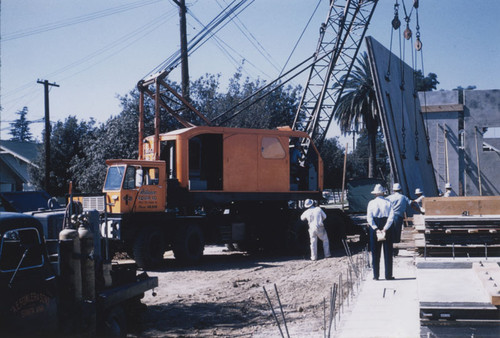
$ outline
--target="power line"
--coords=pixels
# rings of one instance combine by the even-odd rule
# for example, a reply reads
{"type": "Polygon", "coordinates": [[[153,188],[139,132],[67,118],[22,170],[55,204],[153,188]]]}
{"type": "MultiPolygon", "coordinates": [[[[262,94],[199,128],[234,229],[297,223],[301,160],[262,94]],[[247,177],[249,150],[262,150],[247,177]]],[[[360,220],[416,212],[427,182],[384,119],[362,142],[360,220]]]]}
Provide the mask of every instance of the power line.
{"type": "MultiPolygon", "coordinates": [[[[234,19],[234,24],[243,35],[254,47],[270,64],[274,68],[279,71],[280,70],[272,56],[267,51],[258,40],[238,17],[234,17],[231,21],[234,19]]],[[[217,0],[217,4],[222,7],[218,1],[217,0]]]]}
{"type": "MultiPolygon", "coordinates": [[[[236,4],[237,0],[235,0],[213,19],[194,37],[188,42],[188,55],[190,55],[205,43],[219,31],[229,23],[225,20],[232,15],[237,16],[251,4],[255,0],[251,0],[249,5],[243,6],[247,0],[240,0],[236,4]]],[[[170,56],[146,75],[145,78],[159,71],[171,70],[177,66],[180,62],[180,51],[178,50],[170,56]]]]}
{"type": "Polygon", "coordinates": [[[21,30],[8,34],[4,34],[2,38],[2,42],[10,41],[13,40],[58,29],[63,28],[81,23],[116,14],[160,2],[162,0],[151,0],[147,1],[136,1],[136,2],[107,9],[76,17],[47,24],[34,28],[21,30]]]}
{"type": "MultiPolygon", "coordinates": [[[[174,10],[170,10],[143,25],[131,32],[126,33],[119,38],[103,47],[63,67],[43,76],[46,78],[50,77],[53,78],[68,71],[75,69],[79,66],[99,57],[112,49],[120,46],[126,43],[125,45],[104,58],[93,63],[86,67],[67,76],[58,79],[58,81],[65,80],[91,68],[100,63],[101,63],[129,47],[139,40],[167,22],[171,18],[175,12],[174,10]]],[[[35,85],[30,81],[30,82],[10,90],[2,95],[2,97],[9,96],[13,93],[23,92],[29,90],[29,92],[21,96],[15,96],[3,103],[5,110],[11,110],[13,104],[18,102],[29,96],[33,99],[35,95],[34,89],[35,85]]],[[[28,105],[25,100],[23,105],[28,105]]]]}

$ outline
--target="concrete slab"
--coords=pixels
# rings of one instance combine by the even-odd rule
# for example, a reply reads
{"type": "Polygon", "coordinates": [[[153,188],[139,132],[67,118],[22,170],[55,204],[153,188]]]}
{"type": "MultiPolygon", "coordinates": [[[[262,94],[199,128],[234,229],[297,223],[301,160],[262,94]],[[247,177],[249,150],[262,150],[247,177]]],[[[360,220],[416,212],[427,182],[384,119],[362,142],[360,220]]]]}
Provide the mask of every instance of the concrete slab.
{"type": "Polygon", "coordinates": [[[457,268],[453,269],[418,269],[417,274],[418,294],[420,302],[438,303],[467,302],[488,303],[489,300],[479,279],[472,269],[462,268],[457,268]]]}
{"type": "MultiPolygon", "coordinates": [[[[334,337],[420,337],[419,305],[417,289],[416,270],[413,256],[406,251],[402,250],[401,255],[395,258],[393,266],[395,279],[387,281],[382,279],[377,281],[373,281],[371,269],[367,274],[358,295],[347,311],[342,315],[340,324],[334,337]]],[[[382,276],[384,267],[382,262],[381,271],[382,276]]]]}

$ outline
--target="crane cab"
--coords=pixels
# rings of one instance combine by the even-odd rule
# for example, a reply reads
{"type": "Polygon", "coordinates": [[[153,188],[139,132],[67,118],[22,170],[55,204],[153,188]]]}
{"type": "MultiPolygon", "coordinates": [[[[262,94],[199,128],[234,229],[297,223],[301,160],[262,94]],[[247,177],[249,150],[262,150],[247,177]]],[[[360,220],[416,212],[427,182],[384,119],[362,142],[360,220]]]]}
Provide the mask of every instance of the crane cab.
{"type": "Polygon", "coordinates": [[[253,194],[266,193],[317,192],[322,191],[323,181],[323,162],[313,143],[306,159],[301,159],[299,147],[300,139],[308,138],[307,133],[289,130],[272,130],[200,126],[181,129],[159,135],[158,140],[153,135],[144,139],[143,146],[143,153],[146,160],[153,160],[157,157],[166,163],[166,175],[169,180],[177,180],[180,187],[192,192],[197,191],[229,193],[249,193],[253,194]]]}

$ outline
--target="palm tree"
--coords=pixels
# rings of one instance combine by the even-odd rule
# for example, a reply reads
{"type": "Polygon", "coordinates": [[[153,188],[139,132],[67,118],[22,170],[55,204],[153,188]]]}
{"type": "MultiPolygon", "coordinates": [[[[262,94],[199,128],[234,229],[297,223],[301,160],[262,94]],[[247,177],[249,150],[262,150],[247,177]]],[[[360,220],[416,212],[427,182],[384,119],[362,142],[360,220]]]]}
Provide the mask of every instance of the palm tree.
{"type": "Polygon", "coordinates": [[[357,59],[357,65],[354,65],[348,78],[343,77],[334,87],[340,87],[342,82],[345,80],[345,85],[342,96],[338,99],[338,105],[333,115],[344,135],[354,130],[360,130],[359,127],[364,127],[367,132],[369,140],[369,150],[368,177],[372,178],[375,176],[376,158],[376,137],[380,121],[376,103],[376,96],[372,77],[370,71],[367,53],[363,52],[357,59]]]}

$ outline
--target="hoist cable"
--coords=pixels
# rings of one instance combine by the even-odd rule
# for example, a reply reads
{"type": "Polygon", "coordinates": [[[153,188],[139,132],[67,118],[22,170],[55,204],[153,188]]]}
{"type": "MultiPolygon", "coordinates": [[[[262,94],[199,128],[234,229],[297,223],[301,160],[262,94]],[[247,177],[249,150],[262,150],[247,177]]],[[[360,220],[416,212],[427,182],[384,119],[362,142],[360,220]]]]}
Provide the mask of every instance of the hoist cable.
{"type": "MultiPolygon", "coordinates": [[[[237,108],[259,94],[266,89],[278,82],[283,78],[291,73],[300,67],[308,62],[316,56],[313,55],[303,61],[299,64],[265,86],[256,91],[255,93],[247,97],[242,101],[238,103],[219,115],[212,119],[211,122],[213,122],[237,108]]],[[[312,65],[328,56],[328,53],[324,53],[326,54],[320,57],[312,63],[308,65],[294,74],[288,79],[280,83],[274,88],[260,97],[253,101],[249,104],[218,124],[221,125],[227,122],[239,114],[253,104],[259,101],[268,95],[275,90],[281,87],[288,82],[299,75],[304,71],[310,68],[312,65]]]]}
{"type": "Polygon", "coordinates": [[[295,51],[304,34],[313,18],[322,0],[319,0],[313,12],[301,33],[293,48],[284,65],[280,73],[279,72],[279,76],[281,76],[291,58],[295,51]]]}

